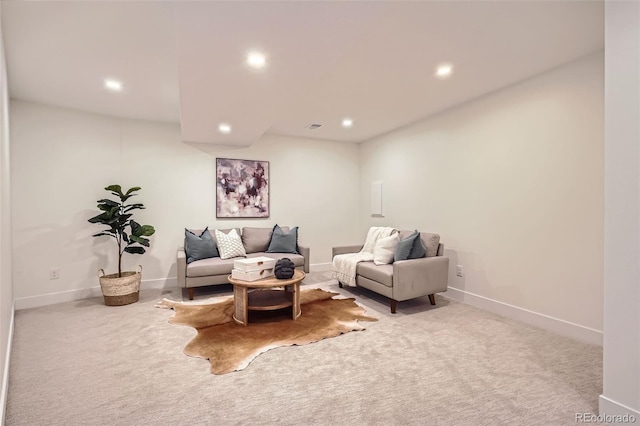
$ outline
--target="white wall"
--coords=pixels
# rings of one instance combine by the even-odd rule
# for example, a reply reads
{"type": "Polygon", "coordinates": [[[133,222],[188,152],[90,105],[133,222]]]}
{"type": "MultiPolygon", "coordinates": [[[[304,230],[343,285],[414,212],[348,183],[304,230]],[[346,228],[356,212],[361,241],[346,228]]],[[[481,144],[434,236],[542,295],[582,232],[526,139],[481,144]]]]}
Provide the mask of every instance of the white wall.
{"type": "Polygon", "coordinates": [[[600,398],[600,414],[633,414],[640,419],[640,124],[640,4],[636,2],[606,2],[606,15],[605,52],[606,75],[605,86],[606,90],[605,117],[606,128],[605,143],[605,208],[604,319],[603,394],[600,398]]]}
{"type": "Polygon", "coordinates": [[[124,120],[19,101],[11,101],[13,229],[14,279],[17,308],[41,304],[48,293],[72,292],[74,298],[87,295],[81,290],[98,286],[96,271],[100,268],[109,268],[108,274],[117,268],[115,243],[106,237],[92,238],[101,228],[86,221],[98,212],[95,200],[109,195],[103,188],[112,183],[143,187],[138,198],[148,208],[135,214],[140,223],[153,225],[157,228],[150,249],[144,256],[125,255],[124,263],[129,269],[140,263],[143,267],[143,285],[174,285],[176,248],[182,244],[185,227],[273,226],[277,224],[300,227],[300,243],[311,248],[311,264],[330,262],[331,246],[353,240],[358,230],[359,185],[358,145],[267,136],[250,148],[225,150],[203,147],[206,152],[180,142],[180,131],[177,125],[124,120]],[[271,215],[269,219],[215,220],[215,160],[216,156],[270,161],[271,174],[270,201],[271,215]],[[49,268],[60,268],[60,280],[48,280],[49,268]]]}
{"type": "Polygon", "coordinates": [[[2,377],[2,391],[0,395],[0,419],[4,419],[4,414],[8,377],[8,364],[10,356],[10,352],[13,321],[12,263],[11,240],[11,207],[9,137],[8,98],[7,79],[2,30],[0,27],[0,259],[0,377],[2,377]]]}
{"type": "MultiPolygon", "coordinates": [[[[603,255],[603,54],[598,53],[363,144],[361,152],[361,241],[368,226],[385,224],[399,228],[439,233],[451,260],[448,295],[471,299],[518,312],[534,311],[540,321],[561,320],[561,328],[575,328],[571,323],[579,325],[588,340],[600,341],[602,327],[603,255]],[[383,181],[383,218],[369,216],[369,190],[372,181],[383,181]],[[455,267],[463,265],[464,278],[456,277],[455,267]]],[[[442,84],[455,85],[455,76],[442,84]]]]}

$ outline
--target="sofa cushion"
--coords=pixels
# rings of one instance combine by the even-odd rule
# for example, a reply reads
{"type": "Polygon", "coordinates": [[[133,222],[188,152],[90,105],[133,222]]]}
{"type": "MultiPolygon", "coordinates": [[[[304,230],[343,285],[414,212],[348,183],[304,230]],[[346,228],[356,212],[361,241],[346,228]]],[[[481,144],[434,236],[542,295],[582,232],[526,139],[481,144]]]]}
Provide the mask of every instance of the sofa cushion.
{"type": "MultiPolygon", "coordinates": [[[[264,252],[268,249],[272,234],[274,228],[266,227],[243,227],[241,238],[247,254],[259,252],[264,252]]],[[[287,227],[281,227],[286,233],[290,229],[287,227]]]]}
{"type": "Polygon", "coordinates": [[[268,247],[272,232],[272,229],[268,228],[244,227],[242,230],[242,234],[241,238],[247,254],[266,251],[268,247]]]}
{"type": "Polygon", "coordinates": [[[426,248],[421,238],[422,234],[420,232],[419,234],[419,238],[416,239],[413,245],[409,254],[409,259],[413,259],[422,258],[426,256],[426,248]]]}
{"type": "Polygon", "coordinates": [[[280,253],[299,254],[298,249],[298,227],[294,227],[287,231],[277,225],[274,226],[268,249],[265,251],[268,253],[280,253]]]}
{"type": "Polygon", "coordinates": [[[399,235],[400,234],[396,233],[388,237],[382,238],[376,241],[373,252],[374,258],[373,260],[376,265],[391,264],[394,260],[394,255],[397,245],[399,241],[399,235]]]}
{"type": "Polygon", "coordinates": [[[263,256],[271,258],[276,260],[285,257],[291,259],[296,267],[304,267],[305,257],[299,254],[283,253],[273,253],[259,252],[246,255],[249,258],[263,256]]]}
{"type": "Polygon", "coordinates": [[[235,257],[245,257],[246,253],[240,236],[234,228],[227,235],[219,230],[215,230],[216,240],[221,259],[229,259],[235,257]]]}
{"type": "Polygon", "coordinates": [[[220,275],[229,275],[233,267],[233,259],[222,259],[219,257],[204,259],[195,261],[187,265],[186,272],[186,276],[191,278],[196,277],[202,277],[220,275]]]}
{"type": "Polygon", "coordinates": [[[432,257],[437,255],[440,237],[439,234],[421,232],[420,237],[426,249],[426,257],[432,257]]]}
{"type": "MultiPolygon", "coordinates": [[[[222,233],[227,234],[233,229],[235,229],[237,234],[240,235],[241,230],[239,229],[241,228],[229,228],[227,229],[216,229],[219,231],[224,232],[222,233]]],[[[211,233],[215,243],[216,243],[216,248],[218,245],[217,239],[215,234],[215,230],[210,230],[209,232],[211,233]]]]}
{"type": "Polygon", "coordinates": [[[380,265],[376,265],[372,262],[361,262],[357,264],[356,273],[364,277],[380,283],[388,287],[392,287],[393,283],[393,264],[380,265]]]}
{"type": "Polygon", "coordinates": [[[203,231],[197,234],[196,234],[185,228],[185,246],[186,262],[189,263],[198,260],[215,257],[219,256],[216,246],[211,234],[207,228],[203,231]]]}

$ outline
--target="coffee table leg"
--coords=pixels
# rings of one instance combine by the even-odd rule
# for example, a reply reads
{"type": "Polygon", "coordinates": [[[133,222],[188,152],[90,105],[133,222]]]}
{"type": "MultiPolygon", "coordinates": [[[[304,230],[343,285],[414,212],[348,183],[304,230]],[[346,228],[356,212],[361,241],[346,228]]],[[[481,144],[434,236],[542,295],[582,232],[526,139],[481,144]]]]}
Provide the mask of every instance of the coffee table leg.
{"type": "Polygon", "coordinates": [[[234,318],[237,322],[246,326],[248,325],[248,289],[245,287],[239,288],[241,287],[234,286],[234,303],[235,311],[234,318]]]}
{"type": "Polygon", "coordinates": [[[292,307],[293,317],[292,317],[294,321],[299,317],[301,313],[300,306],[300,289],[299,287],[300,283],[298,282],[299,283],[295,283],[291,286],[292,288],[292,307]]]}

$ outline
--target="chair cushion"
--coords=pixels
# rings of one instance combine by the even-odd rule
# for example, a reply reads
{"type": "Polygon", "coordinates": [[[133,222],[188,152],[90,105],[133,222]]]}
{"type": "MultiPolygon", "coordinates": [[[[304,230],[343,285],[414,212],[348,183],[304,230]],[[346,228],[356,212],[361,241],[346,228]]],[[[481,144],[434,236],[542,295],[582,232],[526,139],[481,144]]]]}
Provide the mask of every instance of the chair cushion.
{"type": "Polygon", "coordinates": [[[207,228],[203,231],[197,234],[196,234],[185,228],[185,246],[186,262],[189,263],[198,260],[220,256],[219,254],[211,234],[207,228]]]}
{"type": "Polygon", "coordinates": [[[357,264],[356,272],[357,274],[369,279],[376,281],[388,287],[393,287],[393,264],[380,265],[376,265],[372,262],[361,262],[357,264]]]}

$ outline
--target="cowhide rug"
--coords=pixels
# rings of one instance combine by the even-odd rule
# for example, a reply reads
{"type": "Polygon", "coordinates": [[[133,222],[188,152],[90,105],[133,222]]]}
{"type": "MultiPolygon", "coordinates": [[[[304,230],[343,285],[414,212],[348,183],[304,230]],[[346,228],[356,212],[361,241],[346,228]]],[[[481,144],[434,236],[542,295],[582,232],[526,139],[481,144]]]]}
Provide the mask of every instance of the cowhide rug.
{"type": "Polygon", "coordinates": [[[308,344],[351,331],[365,330],[358,320],[375,321],[378,319],[364,315],[365,309],[356,304],[354,298],[340,299],[332,298],[339,294],[318,289],[301,290],[301,315],[295,322],[291,318],[290,309],[269,312],[251,311],[247,327],[235,323],[232,317],[234,306],[232,297],[209,304],[191,304],[164,299],[156,304],[156,307],[175,310],[175,315],[169,319],[169,323],[191,326],[197,330],[197,336],[185,346],[184,353],[190,356],[209,359],[212,374],[222,374],[244,369],[260,354],[277,347],[308,344]]]}

